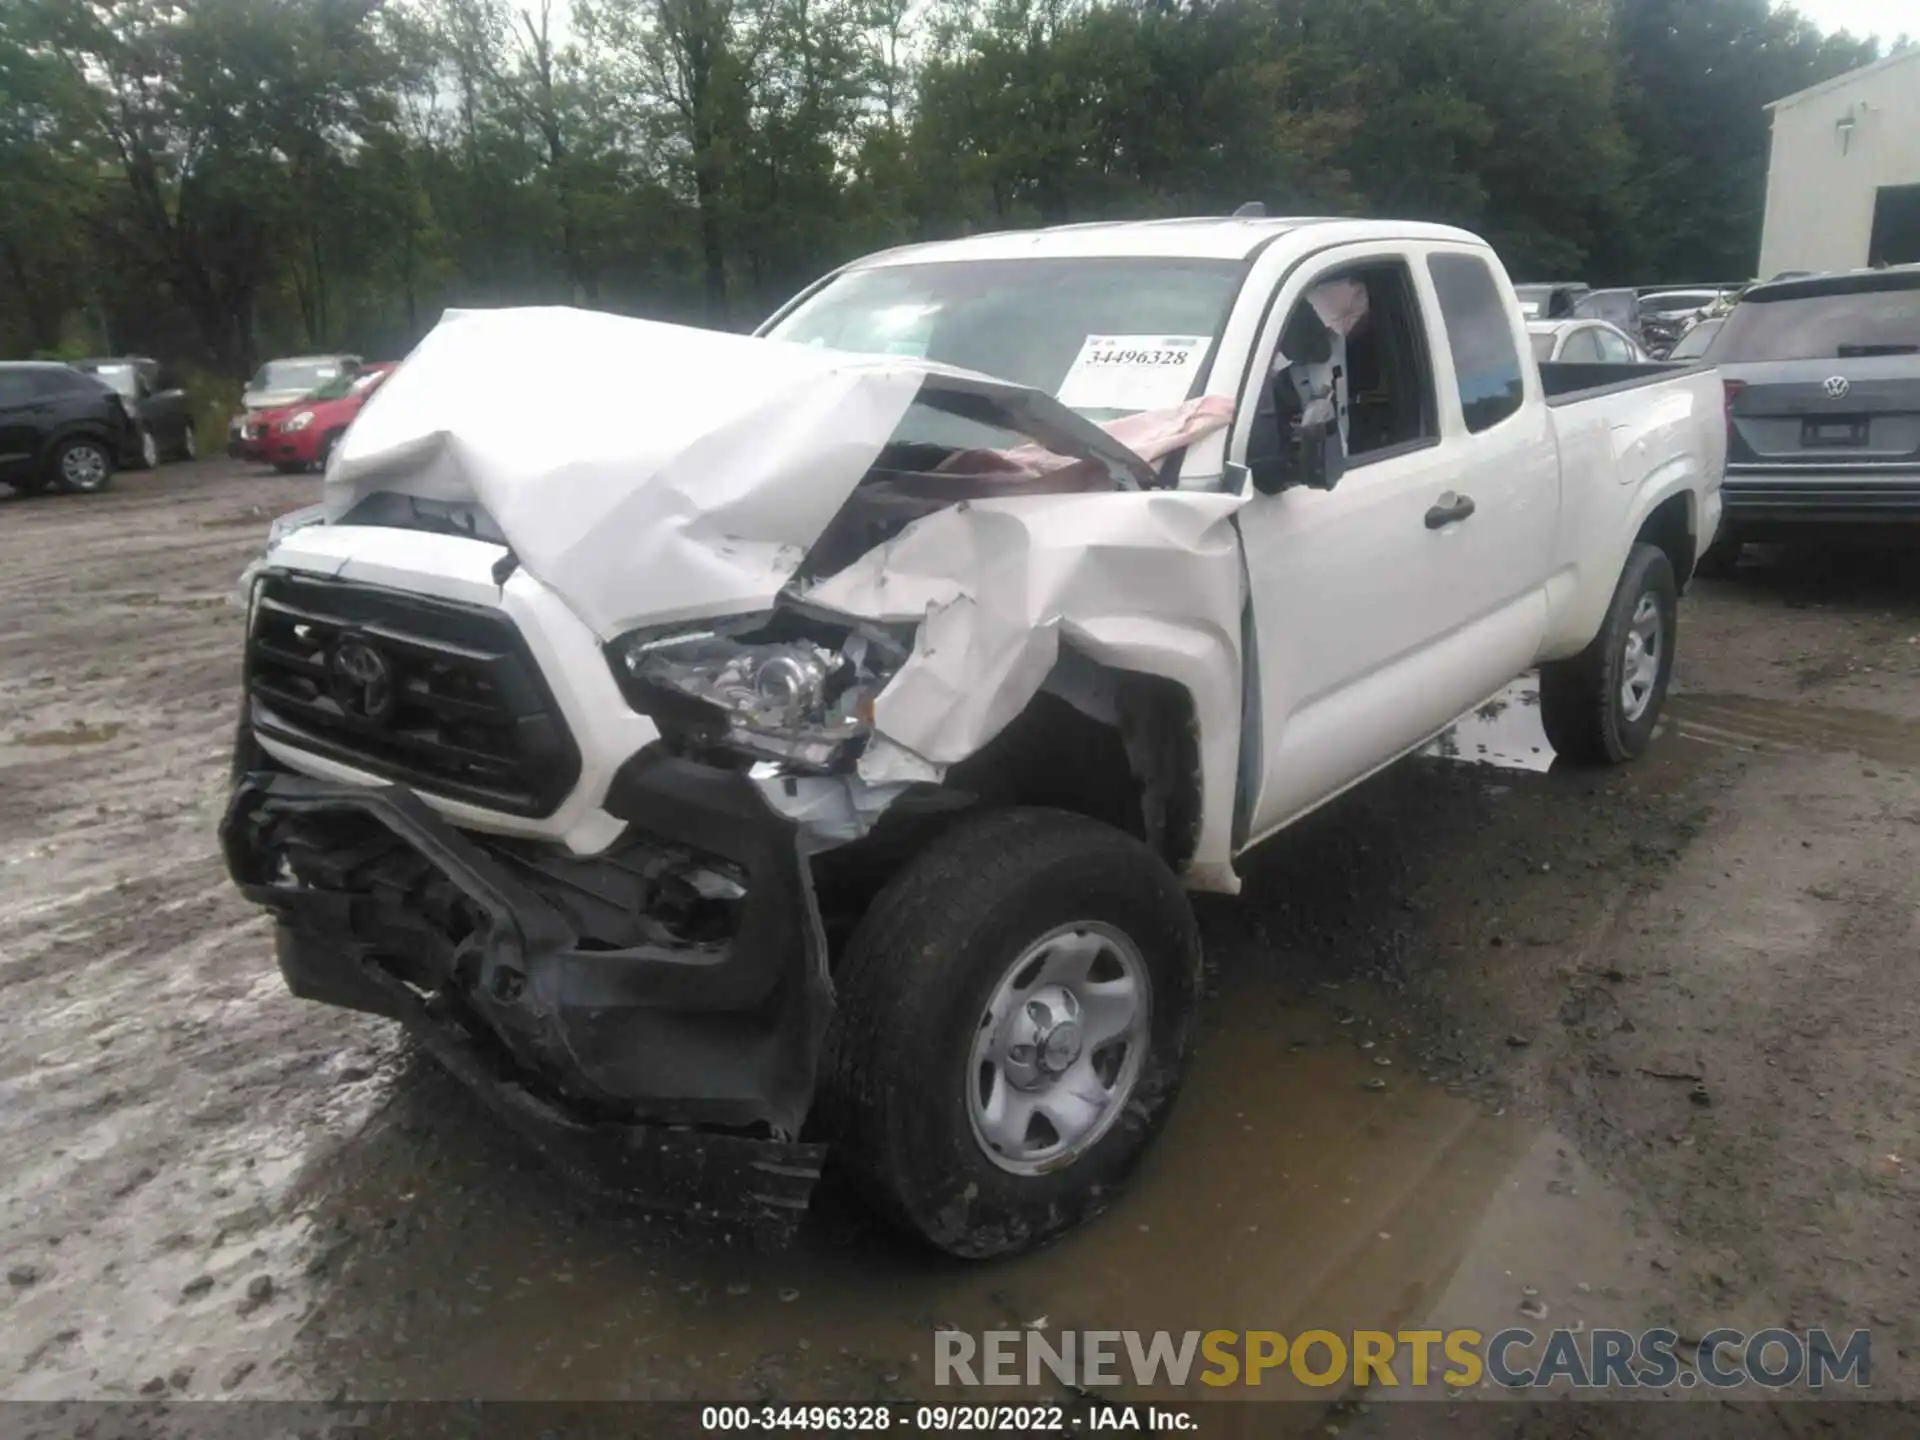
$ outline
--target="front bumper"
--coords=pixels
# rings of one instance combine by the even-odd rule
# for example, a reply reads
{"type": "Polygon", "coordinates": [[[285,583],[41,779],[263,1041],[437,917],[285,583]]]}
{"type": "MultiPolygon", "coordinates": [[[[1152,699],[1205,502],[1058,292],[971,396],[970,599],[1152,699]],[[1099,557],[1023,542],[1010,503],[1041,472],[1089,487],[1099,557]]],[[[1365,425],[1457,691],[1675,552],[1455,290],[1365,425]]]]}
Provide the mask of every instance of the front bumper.
{"type": "Polygon", "coordinates": [[[797,1222],[818,1175],[824,1147],[796,1142],[812,1100],[818,1056],[832,1008],[822,930],[794,831],[741,775],[645,751],[621,770],[608,805],[630,828],[611,859],[577,860],[516,842],[491,842],[455,829],[404,786],[358,787],[246,767],[255,761],[243,732],[234,790],[220,833],[229,869],[245,895],[276,913],[278,963],[295,995],[396,1018],[552,1162],[592,1190],[642,1203],[787,1229],[797,1222]],[[619,882],[667,874],[689,856],[711,856],[744,881],[729,933],[687,936],[642,917],[640,942],[610,945],[607,917],[628,908],[619,882]]]}
{"type": "Polygon", "coordinates": [[[1722,488],[1726,522],[1747,537],[1810,527],[1872,527],[1920,522],[1920,469],[1897,467],[1828,472],[1798,465],[1755,468],[1729,466],[1722,488]]]}

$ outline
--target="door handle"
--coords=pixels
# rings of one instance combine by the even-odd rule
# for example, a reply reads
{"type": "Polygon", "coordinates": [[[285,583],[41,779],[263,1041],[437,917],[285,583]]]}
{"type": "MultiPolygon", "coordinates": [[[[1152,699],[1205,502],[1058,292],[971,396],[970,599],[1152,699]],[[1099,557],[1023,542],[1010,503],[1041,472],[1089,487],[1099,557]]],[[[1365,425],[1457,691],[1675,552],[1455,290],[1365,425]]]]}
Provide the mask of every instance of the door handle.
{"type": "Polygon", "coordinates": [[[1469,497],[1449,491],[1442,494],[1439,501],[1425,513],[1425,524],[1428,529],[1435,530],[1470,517],[1475,511],[1475,502],[1469,497]]]}

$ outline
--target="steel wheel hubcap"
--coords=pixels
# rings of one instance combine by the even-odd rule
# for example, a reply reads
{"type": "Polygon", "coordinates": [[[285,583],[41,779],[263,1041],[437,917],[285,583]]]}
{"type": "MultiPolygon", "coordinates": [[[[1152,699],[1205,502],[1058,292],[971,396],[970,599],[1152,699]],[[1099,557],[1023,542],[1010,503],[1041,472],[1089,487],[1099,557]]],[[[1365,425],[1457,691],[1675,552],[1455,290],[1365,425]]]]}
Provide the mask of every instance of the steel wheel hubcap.
{"type": "Polygon", "coordinates": [[[1620,698],[1624,719],[1629,723],[1637,722],[1645,713],[1652,701],[1660,670],[1662,637],[1662,611],[1657,597],[1649,592],[1640,597],[1630,623],[1623,650],[1620,698]]]}
{"type": "Polygon", "coordinates": [[[106,469],[104,457],[100,452],[88,446],[81,446],[68,450],[61,461],[63,479],[77,488],[87,489],[96,487],[104,478],[106,469]]]}
{"type": "Polygon", "coordinates": [[[1138,948],[1121,931],[1096,921],[1060,926],[1031,945],[1006,969],[977,1024],[966,1080],[969,1117],[977,1144],[998,1167],[1018,1175],[1037,1175],[1069,1165],[1099,1141],[1124,1110],[1143,1065],[1150,1032],[1151,997],[1148,971],[1138,948]]]}

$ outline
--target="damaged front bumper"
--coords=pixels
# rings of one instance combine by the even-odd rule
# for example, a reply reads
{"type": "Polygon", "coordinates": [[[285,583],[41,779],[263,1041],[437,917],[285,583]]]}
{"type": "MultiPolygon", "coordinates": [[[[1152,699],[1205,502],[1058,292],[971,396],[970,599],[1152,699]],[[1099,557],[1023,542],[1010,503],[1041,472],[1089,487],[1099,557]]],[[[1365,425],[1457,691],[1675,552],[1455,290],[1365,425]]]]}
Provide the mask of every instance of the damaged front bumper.
{"type": "Polygon", "coordinates": [[[595,1191],[648,1205],[790,1230],[805,1210],[825,1147],[800,1141],[832,1002],[822,929],[793,823],[770,809],[745,775],[648,750],[628,761],[610,789],[606,808],[629,827],[605,856],[581,857],[456,830],[406,787],[339,784],[264,769],[240,772],[220,831],[230,873],[248,898],[275,912],[279,964],[293,994],[401,1020],[446,1065],[555,1164],[595,1191]]]}

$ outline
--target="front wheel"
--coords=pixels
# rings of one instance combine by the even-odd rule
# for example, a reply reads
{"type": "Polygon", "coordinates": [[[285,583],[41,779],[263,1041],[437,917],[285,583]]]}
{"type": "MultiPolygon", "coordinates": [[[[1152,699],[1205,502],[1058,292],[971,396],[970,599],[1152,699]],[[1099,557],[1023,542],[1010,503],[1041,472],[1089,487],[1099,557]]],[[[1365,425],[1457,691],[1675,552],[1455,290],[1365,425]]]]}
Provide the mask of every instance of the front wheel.
{"type": "Polygon", "coordinates": [[[1541,716],[1546,736],[1559,756],[1578,764],[1614,764],[1640,756],[1649,745],[1670,681],[1677,635],[1677,589],[1671,564],[1662,550],[1639,542],[1631,550],[1599,634],[1579,655],[1541,667],[1541,716]]]}
{"type": "Polygon", "coordinates": [[[1030,1250],[1100,1212],[1116,1196],[1170,1111],[1187,1062],[1196,1007],[1201,947],[1192,911],[1174,875],[1150,849],[1121,831],[1075,815],[1043,810],[1005,810],[963,822],[928,846],[893,879],[860,922],[836,975],[839,1009],[829,1046],[827,1112],[839,1164],[860,1194],[903,1229],[958,1257],[981,1258],[1030,1250]]]}
{"type": "Polygon", "coordinates": [[[192,461],[198,458],[198,446],[195,425],[190,421],[184,428],[179,449],[180,458],[186,461],[192,461]]]}
{"type": "Polygon", "coordinates": [[[52,469],[55,482],[61,490],[71,493],[95,493],[108,487],[112,473],[112,461],[105,446],[93,439],[78,438],[65,441],[55,454],[52,469]]]}
{"type": "Polygon", "coordinates": [[[151,430],[143,428],[139,436],[139,465],[141,469],[150,470],[156,469],[160,462],[160,455],[158,443],[151,430]]]}

